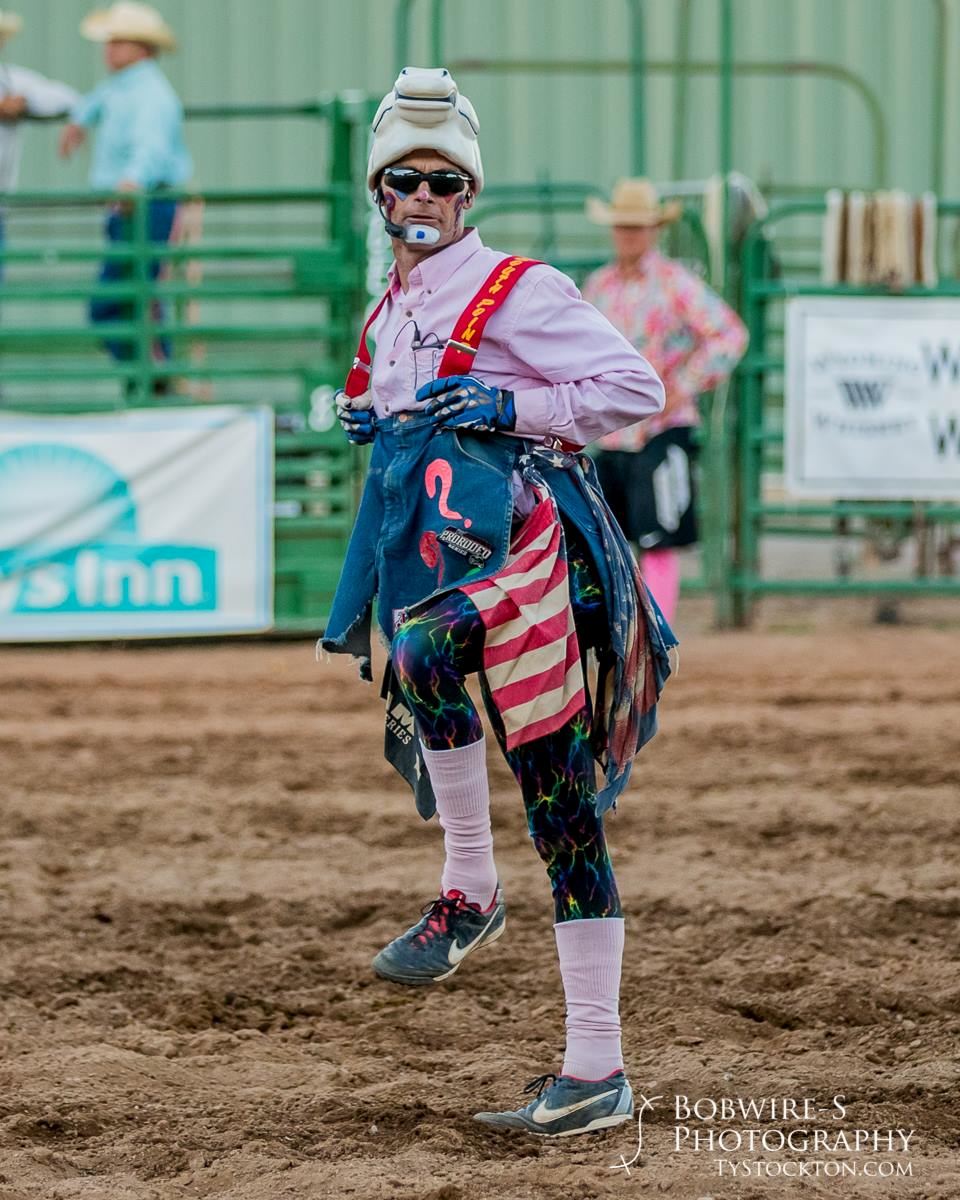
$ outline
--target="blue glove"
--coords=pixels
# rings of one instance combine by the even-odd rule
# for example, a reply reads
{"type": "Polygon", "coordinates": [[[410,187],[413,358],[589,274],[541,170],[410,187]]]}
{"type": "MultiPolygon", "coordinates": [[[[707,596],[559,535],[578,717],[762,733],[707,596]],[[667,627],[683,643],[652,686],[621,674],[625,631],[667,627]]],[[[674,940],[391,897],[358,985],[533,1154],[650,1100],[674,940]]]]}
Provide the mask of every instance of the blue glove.
{"type": "Polygon", "coordinates": [[[375,439],[374,416],[372,407],[352,407],[359,401],[362,405],[369,396],[365,392],[365,396],[349,399],[341,388],[335,395],[336,414],[349,441],[357,446],[371,443],[375,439]]]}
{"type": "Polygon", "coordinates": [[[516,410],[513,392],[488,386],[471,376],[452,375],[434,380],[420,388],[416,394],[416,401],[427,401],[425,413],[438,418],[437,424],[443,428],[463,428],[481,431],[513,431],[516,425],[516,410]]]}

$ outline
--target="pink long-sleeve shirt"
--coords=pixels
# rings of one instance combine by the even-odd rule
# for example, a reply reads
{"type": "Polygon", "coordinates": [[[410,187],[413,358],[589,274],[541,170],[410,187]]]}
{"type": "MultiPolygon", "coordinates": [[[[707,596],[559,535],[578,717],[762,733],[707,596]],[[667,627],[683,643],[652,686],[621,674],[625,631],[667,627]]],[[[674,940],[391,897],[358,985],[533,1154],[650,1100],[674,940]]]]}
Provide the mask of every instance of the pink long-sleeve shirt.
{"type": "MultiPolygon", "coordinates": [[[[665,393],[659,377],[647,361],[595,307],[583,301],[573,281],[553,268],[540,264],[527,270],[499,311],[489,320],[470,374],[487,384],[514,392],[517,415],[516,434],[535,439],[553,436],[582,445],[663,409],[665,393]]],[[[378,418],[418,408],[416,391],[436,376],[444,346],[458,317],[505,254],[484,246],[476,229],[470,228],[459,241],[426,258],[410,272],[407,292],[402,291],[395,265],[388,274],[389,296],[371,331],[376,344],[371,377],[374,410],[378,418]]]]}

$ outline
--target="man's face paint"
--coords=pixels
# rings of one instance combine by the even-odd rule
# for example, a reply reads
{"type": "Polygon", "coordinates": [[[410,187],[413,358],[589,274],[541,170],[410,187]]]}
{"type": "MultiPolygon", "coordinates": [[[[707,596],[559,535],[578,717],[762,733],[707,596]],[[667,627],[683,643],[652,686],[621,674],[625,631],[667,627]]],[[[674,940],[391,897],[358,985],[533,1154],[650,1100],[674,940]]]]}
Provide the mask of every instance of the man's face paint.
{"type": "MultiPolygon", "coordinates": [[[[415,253],[431,253],[457,240],[463,232],[464,214],[473,202],[467,199],[470,190],[447,197],[435,197],[426,182],[422,182],[415,192],[407,194],[382,185],[384,211],[389,221],[403,225],[423,223],[438,228],[440,240],[428,247],[410,246],[415,253]]],[[[429,151],[411,153],[389,165],[411,167],[423,173],[439,170],[461,170],[458,166],[443,156],[429,151]]]]}

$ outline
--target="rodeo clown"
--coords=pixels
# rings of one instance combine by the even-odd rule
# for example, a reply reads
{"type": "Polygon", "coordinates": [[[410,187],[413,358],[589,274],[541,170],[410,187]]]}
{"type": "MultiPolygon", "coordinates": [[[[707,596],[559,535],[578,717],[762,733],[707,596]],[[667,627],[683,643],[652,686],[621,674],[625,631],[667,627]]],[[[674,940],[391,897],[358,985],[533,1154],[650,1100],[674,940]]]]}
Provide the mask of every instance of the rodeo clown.
{"type": "Polygon", "coordinates": [[[386,755],[411,785],[421,817],[440,816],[445,852],[440,891],[419,921],[375,955],[374,972],[401,985],[426,985],[451,977],[465,958],[503,935],[506,908],[493,854],[484,729],[464,677],[476,671],[490,724],[521,789],[531,838],[547,869],[554,897],[556,942],[566,1002],[566,1049],[560,1074],[543,1075],[526,1088],[537,1095],[517,1111],[476,1113],[487,1125],[556,1137],[606,1128],[631,1118],[634,1103],[622,1062],[619,998],[625,923],[604,835],[603,815],[626,785],[636,751],[652,734],[672,636],[642,585],[623,535],[609,513],[582,445],[663,408],[663,385],[643,357],[580,295],[570,279],[546,265],[486,248],[464,218],[484,186],[476,112],[444,69],[405,68],[375,114],[367,181],[394,247],[388,290],[369,318],[337,409],[349,440],[373,445],[367,481],[321,649],[354,654],[369,680],[372,601],[389,655],[382,694],[386,702],[386,755]],[[592,698],[584,681],[587,650],[596,657],[597,684],[592,698]],[[603,788],[597,792],[595,761],[604,769],[603,788]],[[366,337],[376,339],[372,363],[366,337]]]}

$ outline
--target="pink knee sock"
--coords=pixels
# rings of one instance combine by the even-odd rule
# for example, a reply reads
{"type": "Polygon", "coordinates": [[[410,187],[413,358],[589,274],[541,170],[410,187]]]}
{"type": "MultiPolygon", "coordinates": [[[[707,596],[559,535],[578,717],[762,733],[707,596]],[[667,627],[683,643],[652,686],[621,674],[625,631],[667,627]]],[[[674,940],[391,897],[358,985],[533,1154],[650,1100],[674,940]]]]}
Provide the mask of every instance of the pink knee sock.
{"type": "Polygon", "coordinates": [[[680,562],[677,550],[670,548],[643,552],[641,563],[641,570],[644,580],[652,593],[668,623],[673,623],[676,615],[680,585],[680,562]]]}
{"type": "Polygon", "coordinates": [[[436,800],[439,822],[444,831],[445,861],[440,884],[445,894],[455,889],[464,893],[468,902],[485,909],[492,903],[497,886],[497,875],[493,854],[485,748],[485,738],[471,744],[449,750],[433,751],[421,746],[436,800]]]}
{"type": "Polygon", "coordinates": [[[619,1009],[619,996],[624,938],[624,919],[607,917],[566,921],[554,925],[566,1003],[566,1049],[562,1069],[562,1074],[590,1080],[603,1079],[623,1066],[619,1009]]]}

